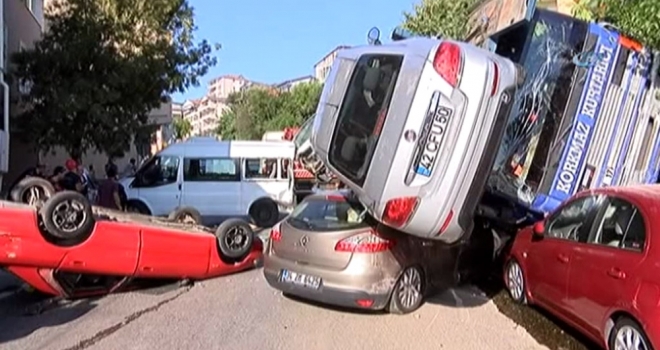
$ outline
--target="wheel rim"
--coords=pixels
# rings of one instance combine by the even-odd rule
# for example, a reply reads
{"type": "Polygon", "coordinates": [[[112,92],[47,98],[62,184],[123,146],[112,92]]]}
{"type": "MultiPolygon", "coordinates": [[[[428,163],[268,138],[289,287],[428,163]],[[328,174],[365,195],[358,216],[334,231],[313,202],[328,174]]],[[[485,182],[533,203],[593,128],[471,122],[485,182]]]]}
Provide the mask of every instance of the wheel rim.
{"type": "Polygon", "coordinates": [[[623,326],[617,330],[615,342],[614,350],[648,350],[649,348],[642,334],[638,330],[633,327],[629,326],[623,326]]]}
{"type": "Polygon", "coordinates": [[[51,217],[54,224],[63,232],[70,233],[79,229],[83,225],[87,218],[87,215],[84,204],[76,200],[69,200],[61,203],[56,206],[51,217]]]}
{"type": "Polygon", "coordinates": [[[31,186],[26,192],[23,197],[23,202],[31,206],[36,206],[44,203],[46,195],[44,190],[38,186],[31,186]]]}
{"type": "Polygon", "coordinates": [[[401,282],[397,290],[397,294],[399,302],[404,308],[409,309],[415,306],[421,298],[422,283],[421,276],[418,270],[414,268],[408,268],[403,274],[401,278],[401,282]]]}
{"type": "Polygon", "coordinates": [[[248,242],[248,238],[246,230],[241,227],[233,227],[228,230],[226,236],[225,234],[224,240],[226,245],[230,250],[235,251],[239,250],[247,246],[248,242]]]}
{"type": "Polygon", "coordinates": [[[512,298],[516,300],[522,300],[523,295],[524,291],[524,282],[522,270],[517,262],[512,261],[509,265],[507,273],[507,287],[512,298]]]}

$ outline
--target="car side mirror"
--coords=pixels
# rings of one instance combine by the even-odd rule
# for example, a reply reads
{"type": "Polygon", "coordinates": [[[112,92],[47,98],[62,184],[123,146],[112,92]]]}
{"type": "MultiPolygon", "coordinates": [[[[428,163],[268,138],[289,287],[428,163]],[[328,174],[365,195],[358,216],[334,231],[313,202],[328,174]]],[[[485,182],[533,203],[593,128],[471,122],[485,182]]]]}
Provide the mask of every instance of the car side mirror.
{"type": "Polygon", "coordinates": [[[533,232],[534,236],[539,237],[539,238],[544,236],[545,231],[545,227],[544,222],[540,221],[540,222],[535,223],[533,227],[533,232]]]}

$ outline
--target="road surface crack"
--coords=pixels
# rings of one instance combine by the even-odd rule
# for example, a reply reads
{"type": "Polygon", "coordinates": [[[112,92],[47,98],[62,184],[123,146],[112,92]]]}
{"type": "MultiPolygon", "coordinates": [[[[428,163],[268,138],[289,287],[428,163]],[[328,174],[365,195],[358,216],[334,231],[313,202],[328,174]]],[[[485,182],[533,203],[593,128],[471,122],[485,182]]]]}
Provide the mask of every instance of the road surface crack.
{"type": "Polygon", "coordinates": [[[123,328],[146,314],[158,311],[163,306],[175,300],[190,290],[192,286],[189,286],[171,297],[163,300],[154,305],[138,311],[126,317],[121,321],[113,325],[98,332],[92,336],[79,342],[75,345],[64,349],[65,350],[82,350],[87,349],[92,346],[123,328]]]}

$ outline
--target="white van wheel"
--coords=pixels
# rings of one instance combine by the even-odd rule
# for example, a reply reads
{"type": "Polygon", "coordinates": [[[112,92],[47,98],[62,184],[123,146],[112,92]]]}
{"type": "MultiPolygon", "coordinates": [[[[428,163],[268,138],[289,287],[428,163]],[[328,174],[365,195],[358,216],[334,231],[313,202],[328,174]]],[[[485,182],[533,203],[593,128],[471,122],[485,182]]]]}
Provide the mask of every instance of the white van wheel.
{"type": "Polygon", "coordinates": [[[257,226],[262,227],[270,227],[276,224],[279,220],[279,215],[280,215],[278,206],[273,200],[264,198],[259,200],[252,204],[249,210],[249,215],[252,220],[257,226]]]}
{"type": "Polygon", "coordinates": [[[168,219],[172,221],[184,224],[188,224],[195,225],[201,224],[201,214],[195,209],[191,207],[179,207],[169,214],[168,219]]]}

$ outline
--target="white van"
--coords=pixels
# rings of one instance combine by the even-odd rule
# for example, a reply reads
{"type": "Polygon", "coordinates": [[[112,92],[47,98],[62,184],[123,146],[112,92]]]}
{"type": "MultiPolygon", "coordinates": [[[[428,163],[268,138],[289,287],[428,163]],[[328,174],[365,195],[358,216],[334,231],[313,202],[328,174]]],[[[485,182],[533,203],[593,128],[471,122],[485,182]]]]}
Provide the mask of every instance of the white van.
{"type": "Polygon", "coordinates": [[[142,165],[134,177],[121,180],[126,190],[128,201],[128,210],[156,216],[175,216],[184,214],[198,222],[207,225],[214,225],[229,217],[249,217],[259,226],[266,227],[274,224],[279,220],[280,208],[292,206],[294,200],[292,166],[295,153],[295,146],[293,142],[279,141],[220,141],[210,138],[193,138],[185,142],[173,144],[164,149],[142,165]]]}

